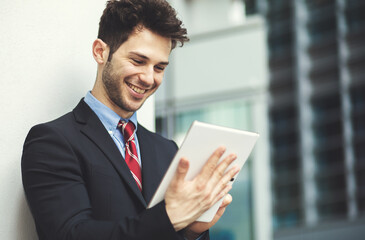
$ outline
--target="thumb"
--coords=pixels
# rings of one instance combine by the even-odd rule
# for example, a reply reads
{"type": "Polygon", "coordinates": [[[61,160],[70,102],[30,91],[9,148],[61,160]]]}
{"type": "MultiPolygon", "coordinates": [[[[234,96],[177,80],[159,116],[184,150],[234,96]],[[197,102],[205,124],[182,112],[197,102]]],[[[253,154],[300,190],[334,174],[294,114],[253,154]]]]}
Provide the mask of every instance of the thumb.
{"type": "Polygon", "coordinates": [[[185,158],[181,158],[178,165],[174,178],[174,182],[179,183],[184,181],[188,171],[189,167],[189,161],[185,158]]]}

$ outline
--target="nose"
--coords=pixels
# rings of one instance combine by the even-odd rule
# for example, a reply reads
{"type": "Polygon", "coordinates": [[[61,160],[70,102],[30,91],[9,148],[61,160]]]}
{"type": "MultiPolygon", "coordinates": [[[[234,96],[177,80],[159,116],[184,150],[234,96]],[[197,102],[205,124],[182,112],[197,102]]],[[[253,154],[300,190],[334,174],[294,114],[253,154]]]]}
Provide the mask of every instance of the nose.
{"type": "Polygon", "coordinates": [[[148,87],[154,84],[154,67],[146,66],[143,71],[144,72],[140,74],[140,79],[146,87],[148,87]]]}

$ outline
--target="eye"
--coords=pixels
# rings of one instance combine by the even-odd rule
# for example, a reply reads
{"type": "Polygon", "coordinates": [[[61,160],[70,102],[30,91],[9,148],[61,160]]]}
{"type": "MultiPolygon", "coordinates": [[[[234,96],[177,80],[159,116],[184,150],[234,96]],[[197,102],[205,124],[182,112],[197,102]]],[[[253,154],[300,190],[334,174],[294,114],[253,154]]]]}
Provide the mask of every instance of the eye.
{"type": "Polygon", "coordinates": [[[155,66],[155,69],[158,71],[164,71],[165,70],[165,66],[157,66],[159,65],[155,66]]]}
{"type": "Polygon", "coordinates": [[[133,59],[131,60],[137,64],[143,64],[143,61],[137,59],[133,59]]]}

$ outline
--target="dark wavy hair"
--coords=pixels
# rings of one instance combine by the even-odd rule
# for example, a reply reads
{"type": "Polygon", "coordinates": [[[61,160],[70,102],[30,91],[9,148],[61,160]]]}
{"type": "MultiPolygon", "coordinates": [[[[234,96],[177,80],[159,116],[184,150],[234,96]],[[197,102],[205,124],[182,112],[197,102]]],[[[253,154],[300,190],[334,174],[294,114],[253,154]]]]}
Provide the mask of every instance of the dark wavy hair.
{"type": "Polygon", "coordinates": [[[177,18],[177,13],[166,0],[110,0],[107,3],[100,20],[99,27],[98,38],[104,41],[110,47],[109,61],[110,61],[114,52],[125,42],[135,29],[137,27],[144,27],[161,36],[171,38],[172,44],[172,49],[175,48],[178,41],[183,46],[184,42],[189,41],[186,28],[182,27],[182,21],[177,18]]]}

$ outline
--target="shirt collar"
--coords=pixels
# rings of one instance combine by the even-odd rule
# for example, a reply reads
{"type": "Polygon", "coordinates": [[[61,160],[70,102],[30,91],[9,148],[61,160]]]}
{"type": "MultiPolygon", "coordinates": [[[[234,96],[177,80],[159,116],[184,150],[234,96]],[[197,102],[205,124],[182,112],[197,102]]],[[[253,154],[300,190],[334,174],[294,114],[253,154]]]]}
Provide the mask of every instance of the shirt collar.
{"type": "Polygon", "coordinates": [[[115,131],[120,120],[128,122],[128,121],[132,121],[134,124],[137,130],[138,125],[137,122],[137,116],[136,112],[128,119],[121,118],[120,116],[93,96],[89,90],[86,95],[84,99],[84,100],[96,114],[101,121],[105,128],[109,131],[115,131]]]}

